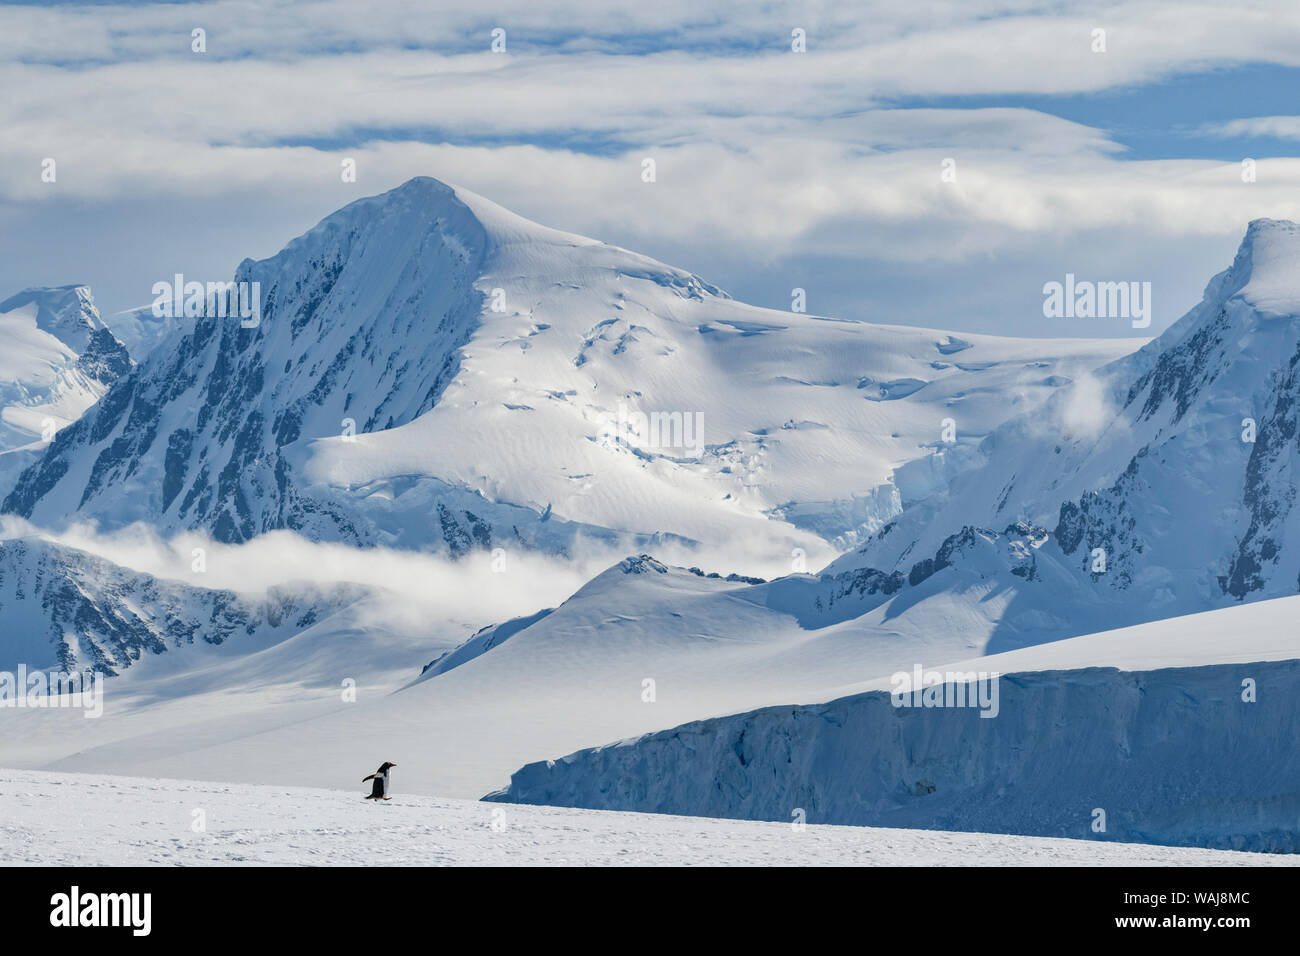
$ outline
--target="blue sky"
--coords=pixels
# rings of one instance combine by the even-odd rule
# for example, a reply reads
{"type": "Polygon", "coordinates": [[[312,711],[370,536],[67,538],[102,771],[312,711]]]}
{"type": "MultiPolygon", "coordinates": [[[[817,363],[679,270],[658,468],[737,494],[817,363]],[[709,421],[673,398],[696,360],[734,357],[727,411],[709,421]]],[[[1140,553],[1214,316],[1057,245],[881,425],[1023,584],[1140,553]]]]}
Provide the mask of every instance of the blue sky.
{"type": "Polygon", "coordinates": [[[1083,95],[1042,96],[1021,94],[994,96],[956,96],[900,99],[895,105],[904,108],[957,108],[1013,107],[1041,111],[1090,127],[1102,129],[1126,148],[1128,159],[1216,159],[1233,163],[1244,157],[1285,157],[1297,155],[1298,141],[1271,135],[1228,135],[1214,132],[1214,128],[1246,116],[1282,116],[1299,110],[1300,69],[1270,64],[1251,64],[1176,75],[1157,82],[1103,90],[1083,95]]]}
{"type": "Polygon", "coordinates": [[[243,257],[263,258],[342,204],[426,174],[463,186],[537,221],[632,248],[693,271],[754,304],[788,309],[792,287],[805,288],[811,311],[888,323],[1033,336],[1138,334],[1122,320],[1046,320],[1041,286],[1065,277],[1152,282],[1156,332],[1192,305],[1210,276],[1228,264],[1250,218],[1300,218],[1300,8],[1287,2],[1084,4],[1019,0],[890,4],[661,2],[651,5],[505,0],[486,13],[475,3],[312,3],[0,5],[0,81],[12,94],[0,106],[1,297],[30,285],[89,282],[105,314],[149,302],[152,283],[179,271],[203,279],[227,278],[243,257]],[[358,182],[340,182],[341,159],[356,159],[358,182]],[[489,50],[494,27],[506,30],[506,53],[489,50]],[[639,181],[646,156],[657,162],[657,182],[639,181]],[[1242,182],[1241,161],[1258,159],[1255,182],[1242,182]],[[793,28],[806,31],[807,52],[790,50],[793,28]],[[46,158],[57,161],[56,183],[39,179],[46,158]],[[205,29],[206,51],[191,51],[193,28],[205,29]],[[955,182],[939,178],[945,159],[955,160],[955,182]],[[1098,28],[1106,31],[1106,51],[1093,50],[1098,28]]]}

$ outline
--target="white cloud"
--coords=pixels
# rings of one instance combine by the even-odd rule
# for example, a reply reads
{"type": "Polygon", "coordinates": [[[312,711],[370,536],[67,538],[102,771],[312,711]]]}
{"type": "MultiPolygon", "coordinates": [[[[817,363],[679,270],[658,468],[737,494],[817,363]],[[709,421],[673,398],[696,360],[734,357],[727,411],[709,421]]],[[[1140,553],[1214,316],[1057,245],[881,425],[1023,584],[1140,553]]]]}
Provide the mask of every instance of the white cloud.
{"type": "Polygon", "coordinates": [[[1300,140],[1300,116],[1265,116],[1238,119],[1222,123],[1208,125],[1202,129],[1207,134],[1226,138],[1237,137],[1272,137],[1291,140],[1300,140]]]}
{"type": "Polygon", "coordinates": [[[1109,424],[1122,422],[1117,415],[1117,410],[1111,403],[1103,383],[1090,373],[1085,371],[1077,375],[1072,385],[1068,386],[1060,412],[1061,433],[1074,441],[1095,441],[1109,424]]]}
{"type": "Polygon", "coordinates": [[[347,545],[313,542],[287,531],[273,531],[244,544],[227,546],[199,533],[186,533],[164,540],[140,525],[112,534],[99,534],[90,526],[76,525],[59,532],[46,532],[11,516],[0,517],[0,533],[6,541],[20,536],[41,538],[97,555],[121,567],[198,587],[229,590],[248,595],[262,595],[268,588],[310,584],[326,587],[339,584],[357,584],[390,594],[398,606],[410,609],[429,608],[446,617],[486,622],[485,615],[503,620],[562,602],[589,579],[626,555],[594,551],[574,561],[562,561],[534,552],[509,553],[501,571],[494,571],[492,557],[486,553],[455,562],[443,556],[382,548],[358,549],[347,545]],[[206,571],[192,572],[192,549],[204,549],[206,571]]]}
{"type": "MultiPolygon", "coordinates": [[[[742,149],[703,142],[600,156],[528,145],[491,147],[375,141],[356,149],[324,151],[309,147],[254,148],[137,140],[111,156],[93,139],[56,152],[60,179],[55,189],[38,181],[39,160],[32,159],[33,176],[4,183],[10,199],[77,198],[219,197],[228,194],[262,194],[269,203],[290,183],[299,196],[317,195],[322,216],[358,196],[378,193],[416,175],[430,175],[466,187],[548,225],[607,239],[614,235],[678,241],[701,235],[762,247],[767,255],[837,252],[852,233],[857,253],[890,259],[965,258],[972,250],[962,238],[976,236],[983,252],[989,240],[1029,232],[1073,233],[1121,226],[1167,235],[1237,235],[1251,217],[1300,218],[1300,159],[1259,160],[1255,183],[1243,184],[1239,164],[1196,160],[1127,162],[1085,146],[1071,156],[982,145],[969,128],[954,134],[978,145],[875,151],[846,140],[769,137],[742,149]],[[645,185],[638,176],[643,155],[657,159],[658,182],[645,185]],[[357,159],[358,183],[339,182],[339,162],[345,156],[357,159]],[[941,182],[941,162],[956,159],[957,182],[941,182]],[[925,223],[929,229],[910,235],[891,228],[908,223],[925,223]]],[[[1038,114],[1026,114],[1020,129],[1032,137],[1038,114]]]]}
{"type": "Polygon", "coordinates": [[[912,4],[712,4],[689,0],[614,5],[576,0],[505,0],[488,11],[475,4],[222,3],[0,8],[0,87],[19,94],[0,98],[0,196],[15,227],[38,232],[45,200],[92,200],[118,210],[147,200],[173,203],[182,222],[187,204],[228,200],[232,217],[249,207],[287,210],[273,249],[299,231],[303,208],[323,216],[348,201],[426,174],[464,186],[549,225],[647,249],[708,250],[721,244],[759,264],[798,255],[948,263],[1030,247],[1047,236],[1094,243],[1099,230],[1166,238],[1239,236],[1250,217],[1300,217],[1300,159],[1261,159],[1256,182],[1246,185],[1231,161],[1131,161],[1108,133],[1029,109],[890,109],[896,97],[1092,92],[1167,78],[1181,72],[1249,62],[1300,65],[1300,6],[1286,2],[1168,4],[1139,0],[1102,6],[1072,2],[922,0],[912,4]],[[488,53],[489,29],[498,23],[508,29],[509,54],[488,53]],[[658,160],[658,183],[641,184],[638,164],[648,154],[658,160]],[[808,30],[809,53],[789,53],[791,27],[808,30]],[[338,181],[343,156],[359,161],[355,186],[338,181]],[[208,54],[189,52],[190,29],[207,29],[208,54]],[[58,161],[58,183],[40,182],[40,162],[48,156],[58,161]],[[1091,53],[1091,30],[1107,30],[1107,53],[1091,53]],[[940,182],[939,162],[957,160],[957,182],[940,182]]]}
{"type": "Polygon", "coordinates": [[[855,222],[864,235],[860,254],[912,259],[966,255],[968,226],[1009,231],[1082,230],[1128,225],[1163,233],[1236,233],[1251,215],[1293,216],[1298,168],[1289,160],[1268,161],[1248,193],[1227,163],[1129,163],[1106,133],[1027,109],[882,109],[889,96],[1095,90],[1157,78],[1179,69],[1252,60],[1300,63],[1300,7],[1262,1],[1232,8],[1129,2],[1098,10],[1078,3],[932,3],[870,11],[818,5],[793,11],[758,3],[741,18],[730,8],[681,1],[619,6],[560,0],[541,5],[514,0],[486,15],[474,5],[440,5],[436,17],[420,5],[312,3],[0,8],[0,87],[22,92],[1,101],[0,197],[21,202],[53,198],[187,197],[296,190],[321,193],[322,214],[359,192],[338,189],[338,163],[344,154],[360,159],[362,193],[374,193],[419,173],[457,182],[552,224],[601,236],[611,230],[674,241],[707,230],[730,241],[766,244],[769,257],[855,222]],[[882,226],[931,223],[928,239],[871,241],[882,226]],[[515,53],[487,53],[489,27],[506,23],[515,53]],[[644,190],[634,174],[644,154],[659,161],[660,182],[644,190]],[[787,52],[791,23],[811,31],[808,54],[787,52]],[[189,53],[189,30],[197,24],[208,30],[209,54],[189,53]],[[936,164],[949,155],[959,161],[959,181],[941,185],[936,164]],[[40,182],[40,161],[49,156],[58,162],[58,184],[40,182]],[[1089,49],[1093,26],[1107,29],[1107,53],[1089,49]],[[565,147],[576,139],[602,145],[594,154],[565,147]]]}

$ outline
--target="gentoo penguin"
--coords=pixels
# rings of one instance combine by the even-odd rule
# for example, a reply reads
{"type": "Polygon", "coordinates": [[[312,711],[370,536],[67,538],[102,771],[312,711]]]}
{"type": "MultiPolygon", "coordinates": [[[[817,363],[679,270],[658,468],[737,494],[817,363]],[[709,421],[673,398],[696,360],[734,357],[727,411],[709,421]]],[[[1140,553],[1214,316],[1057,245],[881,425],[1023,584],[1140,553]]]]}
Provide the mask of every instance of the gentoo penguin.
{"type": "Polygon", "coordinates": [[[388,792],[389,788],[389,770],[397,765],[388,761],[381,765],[376,773],[363,778],[363,782],[373,780],[372,790],[369,796],[364,799],[372,800],[389,800],[388,792]]]}

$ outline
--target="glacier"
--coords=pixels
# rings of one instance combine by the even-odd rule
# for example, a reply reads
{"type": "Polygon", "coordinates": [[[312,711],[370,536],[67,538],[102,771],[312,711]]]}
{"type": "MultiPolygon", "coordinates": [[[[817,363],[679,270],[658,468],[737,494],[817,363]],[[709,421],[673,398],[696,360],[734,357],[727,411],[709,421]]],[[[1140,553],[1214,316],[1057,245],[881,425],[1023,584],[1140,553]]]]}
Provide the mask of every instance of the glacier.
{"type": "Polygon", "coordinates": [[[896,706],[889,690],[868,690],[824,703],[775,706],[684,725],[526,765],[514,773],[507,787],[483,797],[489,801],[789,822],[798,810],[817,823],[994,832],[1285,853],[1300,852],[1300,757],[1291,745],[1300,729],[1295,700],[1300,690],[1300,666],[1289,630],[1299,597],[1253,605],[1248,620],[1235,608],[951,664],[944,671],[999,674],[999,708],[993,720],[962,707],[914,709],[896,706]],[[1221,635],[1234,624],[1251,629],[1242,646],[1227,650],[1221,635]]]}

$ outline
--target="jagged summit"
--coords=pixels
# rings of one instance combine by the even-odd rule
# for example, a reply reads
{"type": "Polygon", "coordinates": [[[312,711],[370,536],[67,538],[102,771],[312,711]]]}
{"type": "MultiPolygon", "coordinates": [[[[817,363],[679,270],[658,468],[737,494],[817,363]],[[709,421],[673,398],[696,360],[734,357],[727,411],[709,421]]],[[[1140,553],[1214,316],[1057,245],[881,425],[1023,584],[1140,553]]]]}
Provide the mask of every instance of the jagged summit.
{"type": "Polygon", "coordinates": [[[1205,324],[1229,318],[1238,327],[1251,328],[1279,317],[1300,315],[1300,226],[1291,221],[1262,218],[1250,222],[1230,266],[1209,279],[1205,287],[1201,301],[1139,351],[1115,363],[1112,379],[1136,378],[1148,371],[1158,355],[1172,349],[1205,324]]]}

